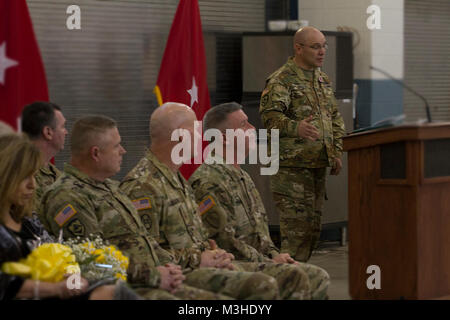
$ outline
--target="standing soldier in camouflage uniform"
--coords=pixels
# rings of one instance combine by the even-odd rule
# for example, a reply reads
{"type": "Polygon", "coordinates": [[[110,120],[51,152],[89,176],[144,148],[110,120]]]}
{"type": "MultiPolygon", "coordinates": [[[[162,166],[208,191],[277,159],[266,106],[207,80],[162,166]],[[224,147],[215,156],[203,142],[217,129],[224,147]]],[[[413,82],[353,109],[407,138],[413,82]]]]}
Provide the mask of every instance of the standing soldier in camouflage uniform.
{"type": "MultiPolygon", "coordinates": [[[[96,234],[118,247],[130,260],[128,271],[128,280],[135,288],[140,288],[137,292],[147,298],[158,299],[175,299],[169,292],[182,299],[225,299],[229,297],[181,284],[185,278],[175,257],[160,247],[143,226],[137,212],[129,198],[118,187],[118,183],[108,178],[119,172],[124,150],[120,143],[121,139],[115,121],[109,118],[100,116],[90,116],[79,120],[74,124],[71,142],[72,153],[71,164],[66,164],[63,175],[43,195],[41,212],[46,213],[42,222],[49,231],[58,236],[62,229],[64,238],[85,237],[96,234]]],[[[195,262],[183,266],[189,276],[211,282],[214,278],[220,283],[202,287],[207,289],[215,286],[216,292],[235,294],[237,298],[265,299],[273,298],[277,289],[276,285],[259,280],[263,277],[242,274],[238,282],[230,273],[217,274],[215,269],[203,268],[191,271],[195,267],[195,262]]],[[[223,262],[220,258],[213,256],[208,261],[223,262]]]]}
{"type": "MultiPolygon", "coordinates": [[[[190,146],[193,147],[195,113],[188,106],[168,103],[155,111],[152,115],[150,122],[151,147],[149,152],[125,178],[121,185],[122,189],[129,195],[139,212],[143,222],[163,248],[172,249],[185,260],[199,260],[203,254],[216,250],[225,251],[217,248],[215,241],[208,241],[208,234],[202,223],[193,192],[190,186],[178,170],[182,163],[176,164],[172,157],[172,153],[177,142],[170,141],[171,133],[178,129],[183,129],[190,132],[190,146]]],[[[310,285],[307,274],[298,268],[279,265],[269,262],[256,263],[236,261],[229,265],[220,266],[253,272],[260,271],[277,280],[281,299],[305,299],[310,298],[310,285]]],[[[183,150],[183,156],[188,158],[185,152],[195,153],[195,150],[183,150]]],[[[235,257],[230,255],[230,263],[235,257]]],[[[184,144],[189,139],[183,139],[184,144]]]]}
{"type": "MultiPolygon", "coordinates": [[[[245,131],[254,129],[240,105],[233,102],[216,106],[207,112],[203,120],[203,130],[218,129],[222,134],[222,149],[216,150],[215,156],[220,157],[221,162],[212,164],[203,163],[194,173],[189,180],[191,184],[198,202],[203,223],[208,229],[210,237],[215,240],[219,246],[232,253],[239,260],[254,262],[267,262],[292,264],[283,268],[289,268],[296,267],[302,269],[309,276],[311,291],[311,298],[316,299],[323,299],[327,297],[326,293],[329,283],[329,276],[326,271],[314,265],[296,262],[288,253],[281,253],[272,241],[269,233],[267,215],[260,195],[248,173],[241,168],[237,160],[238,148],[234,136],[230,142],[225,134],[227,129],[231,129],[235,132],[239,129],[245,131]],[[234,159],[230,158],[226,150],[228,143],[234,143],[234,159]]],[[[248,142],[243,150],[247,159],[250,149],[254,143],[248,142]]]]}
{"type": "Polygon", "coordinates": [[[282,251],[287,252],[297,260],[306,262],[310,257],[320,237],[323,203],[325,192],[326,168],[330,166],[332,175],[338,175],[342,167],[341,157],[343,150],[344,122],[339,112],[330,82],[326,74],[320,71],[327,46],[324,35],[317,29],[309,27],[298,30],[294,37],[295,56],[288,59],[287,63],[267,78],[265,89],[261,95],[260,113],[265,129],[279,129],[280,167],[278,173],[271,177],[271,187],[276,205],[280,215],[281,247],[282,251]]]}
{"type": "Polygon", "coordinates": [[[37,186],[35,194],[35,199],[34,210],[38,209],[42,197],[45,189],[49,186],[54,183],[61,173],[50,161],[58,153],[64,149],[64,144],[67,133],[65,126],[66,120],[63,115],[59,106],[49,102],[35,102],[24,107],[21,117],[21,121],[22,131],[26,133],[32,142],[40,149],[41,153],[43,166],[39,170],[35,176],[37,186]]]}

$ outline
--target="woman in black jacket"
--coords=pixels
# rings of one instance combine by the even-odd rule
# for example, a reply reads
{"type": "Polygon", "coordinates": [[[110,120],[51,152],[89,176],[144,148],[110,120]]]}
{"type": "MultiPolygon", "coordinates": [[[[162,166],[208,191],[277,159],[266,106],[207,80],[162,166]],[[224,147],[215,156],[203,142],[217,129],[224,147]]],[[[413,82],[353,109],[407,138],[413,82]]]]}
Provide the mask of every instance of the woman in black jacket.
{"type": "MultiPolygon", "coordinates": [[[[41,163],[40,151],[26,138],[18,134],[0,135],[0,266],[5,262],[17,261],[27,257],[30,252],[44,242],[53,242],[51,238],[41,225],[38,219],[31,216],[31,210],[36,184],[34,176],[41,163]]],[[[104,285],[89,289],[89,283],[82,277],[78,288],[70,289],[65,280],[55,283],[37,281],[7,274],[0,271],[0,300],[19,299],[43,299],[47,298],[66,299],[137,299],[138,297],[124,285],[104,285]]]]}

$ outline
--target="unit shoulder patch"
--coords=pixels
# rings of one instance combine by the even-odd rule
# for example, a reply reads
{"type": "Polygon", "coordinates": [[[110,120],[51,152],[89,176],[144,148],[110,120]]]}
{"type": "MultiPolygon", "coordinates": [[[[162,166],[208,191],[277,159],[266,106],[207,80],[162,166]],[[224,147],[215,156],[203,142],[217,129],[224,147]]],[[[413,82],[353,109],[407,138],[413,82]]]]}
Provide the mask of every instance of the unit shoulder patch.
{"type": "Polygon", "coordinates": [[[74,236],[78,236],[82,237],[85,236],[86,230],[85,226],[83,225],[81,221],[78,218],[73,220],[68,224],[67,228],[74,236]]]}
{"type": "Polygon", "coordinates": [[[151,230],[152,222],[150,216],[148,214],[144,214],[140,216],[141,220],[144,225],[146,229],[150,231],[151,230]]]}
{"type": "Polygon", "coordinates": [[[269,96],[270,95],[266,94],[263,93],[260,104],[261,104],[262,107],[265,107],[266,106],[268,102],[269,96]]]}

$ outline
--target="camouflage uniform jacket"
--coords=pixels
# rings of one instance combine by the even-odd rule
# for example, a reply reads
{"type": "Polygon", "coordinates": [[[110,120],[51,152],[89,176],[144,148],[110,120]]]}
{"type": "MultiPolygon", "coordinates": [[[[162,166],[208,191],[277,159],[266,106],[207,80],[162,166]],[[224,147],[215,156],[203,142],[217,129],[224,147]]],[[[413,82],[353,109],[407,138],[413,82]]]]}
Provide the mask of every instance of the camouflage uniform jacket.
{"type": "Polygon", "coordinates": [[[256,262],[265,262],[278,255],[279,251],[270,238],[267,215],[259,193],[247,172],[230,164],[215,164],[209,165],[204,162],[194,173],[189,180],[194,190],[196,198],[199,203],[200,213],[204,224],[208,229],[210,235],[220,247],[234,254],[237,260],[256,262]]]}
{"type": "Polygon", "coordinates": [[[169,169],[166,165],[159,161],[150,150],[127,175],[119,186],[133,202],[144,224],[152,236],[157,239],[162,248],[166,249],[176,256],[178,263],[183,267],[197,268],[200,264],[202,251],[209,247],[207,232],[202,223],[191,187],[179,172],[175,173],[169,169]]]}
{"type": "Polygon", "coordinates": [[[265,88],[261,96],[260,113],[265,129],[279,129],[280,139],[279,149],[280,157],[280,167],[298,167],[315,168],[333,166],[335,158],[341,158],[343,150],[343,143],[342,138],[345,134],[344,122],[338,110],[332,87],[328,76],[317,68],[314,73],[312,82],[295,63],[291,56],[285,65],[268,77],[265,88]],[[298,137],[298,125],[301,120],[307,119],[311,115],[313,116],[311,123],[319,130],[319,137],[315,142],[298,137]]]}
{"type": "Polygon", "coordinates": [[[35,176],[36,184],[36,188],[34,198],[34,209],[36,210],[38,209],[43,195],[47,187],[53,184],[61,174],[61,173],[53,164],[49,163],[48,166],[44,166],[39,169],[35,176]]]}
{"type": "Polygon", "coordinates": [[[118,183],[107,178],[104,182],[97,181],[70,165],[66,163],[63,175],[47,190],[42,199],[41,212],[45,213],[45,218],[41,221],[47,229],[57,237],[62,228],[64,238],[80,237],[84,238],[93,235],[98,235],[120,249],[124,254],[130,258],[130,264],[128,270],[128,281],[134,284],[153,287],[159,287],[160,273],[155,267],[169,262],[173,259],[168,252],[159,247],[156,241],[151,238],[142,224],[133,205],[129,199],[118,187],[118,183]]]}

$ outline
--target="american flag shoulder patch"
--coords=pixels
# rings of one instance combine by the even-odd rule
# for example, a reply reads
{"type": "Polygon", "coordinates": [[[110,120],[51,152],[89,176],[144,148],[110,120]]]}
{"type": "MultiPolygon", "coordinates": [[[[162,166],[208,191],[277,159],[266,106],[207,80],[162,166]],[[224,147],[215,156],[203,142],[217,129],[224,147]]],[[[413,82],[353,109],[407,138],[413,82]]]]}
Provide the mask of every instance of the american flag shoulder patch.
{"type": "Polygon", "coordinates": [[[209,210],[216,204],[213,198],[209,195],[200,202],[199,205],[198,210],[199,208],[200,215],[202,215],[204,214],[209,210]]]}
{"type": "Polygon", "coordinates": [[[59,226],[62,227],[70,218],[74,216],[77,212],[73,207],[71,204],[68,204],[56,215],[54,219],[59,226]]]}
{"type": "Polygon", "coordinates": [[[148,209],[149,209],[153,206],[151,206],[151,202],[149,197],[144,197],[146,198],[142,198],[134,200],[132,202],[137,211],[141,210],[148,209]]]}

